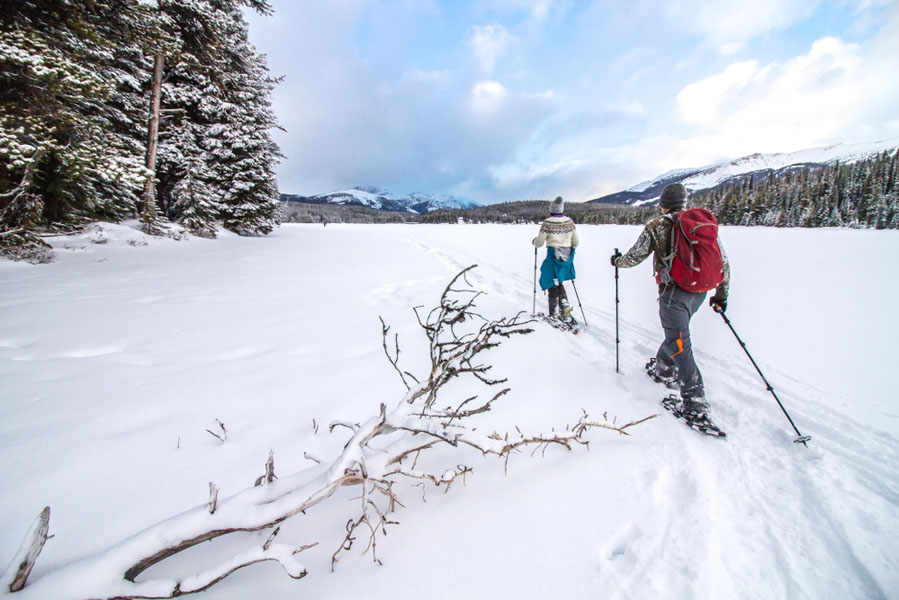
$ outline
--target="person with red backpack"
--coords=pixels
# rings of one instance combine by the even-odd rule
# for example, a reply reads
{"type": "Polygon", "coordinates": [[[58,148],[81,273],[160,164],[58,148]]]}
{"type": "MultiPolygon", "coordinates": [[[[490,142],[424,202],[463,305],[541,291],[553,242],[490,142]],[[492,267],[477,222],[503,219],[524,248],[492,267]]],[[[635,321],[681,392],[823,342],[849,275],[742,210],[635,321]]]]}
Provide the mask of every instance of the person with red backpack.
{"type": "Polygon", "coordinates": [[[689,326],[691,318],[703,303],[708,291],[716,289],[708,304],[722,312],[726,311],[730,277],[729,262],[717,234],[718,224],[713,214],[704,209],[684,209],[687,193],[683,184],[675,183],[665,187],[658,203],[663,214],[647,223],[634,245],[623,255],[617,252],[611,258],[611,265],[622,268],[635,267],[653,253],[654,269],[659,292],[659,314],[665,337],[655,358],[650,359],[646,366],[647,374],[655,380],[680,389],[682,405],[677,410],[694,419],[707,418],[710,407],[706,399],[702,377],[693,357],[689,326]]]}

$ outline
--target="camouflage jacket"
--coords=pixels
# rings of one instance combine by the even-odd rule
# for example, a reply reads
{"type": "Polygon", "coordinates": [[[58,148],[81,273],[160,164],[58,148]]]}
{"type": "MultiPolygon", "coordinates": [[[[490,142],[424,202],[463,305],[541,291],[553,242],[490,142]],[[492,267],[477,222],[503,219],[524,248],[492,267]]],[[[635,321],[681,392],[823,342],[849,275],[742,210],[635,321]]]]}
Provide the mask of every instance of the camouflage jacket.
{"type": "MultiPolygon", "coordinates": [[[[660,216],[648,222],[635,243],[616,263],[620,268],[631,268],[641,263],[652,253],[654,274],[660,275],[660,293],[664,286],[673,283],[669,274],[673,253],[672,249],[673,237],[674,213],[669,213],[660,216]]],[[[729,260],[719,237],[717,241],[722,257],[722,269],[723,279],[717,288],[714,297],[727,299],[729,291],[730,275],[730,269],[729,260]]]]}

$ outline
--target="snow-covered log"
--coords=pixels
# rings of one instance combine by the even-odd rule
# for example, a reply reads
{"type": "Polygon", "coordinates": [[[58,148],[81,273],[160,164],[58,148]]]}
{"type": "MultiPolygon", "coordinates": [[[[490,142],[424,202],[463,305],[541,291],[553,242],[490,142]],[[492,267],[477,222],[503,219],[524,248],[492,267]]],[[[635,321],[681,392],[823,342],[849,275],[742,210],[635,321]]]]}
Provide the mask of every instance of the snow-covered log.
{"type": "Polygon", "coordinates": [[[45,507],[27,532],[21,547],[14,557],[6,571],[0,578],[0,587],[5,591],[16,592],[22,589],[47,539],[49,528],[50,507],[45,507]]]}
{"type": "MultiPolygon", "coordinates": [[[[378,414],[361,423],[334,422],[330,430],[347,428],[350,436],[339,456],[288,476],[276,477],[273,453],[268,456],[264,472],[251,487],[221,500],[217,486],[210,483],[210,501],[150,527],[101,552],[47,574],[14,593],[17,599],[102,599],[172,598],[205,590],[238,569],[262,561],[277,560],[292,578],[303,578],[307,572],[295,556],[312,545],[273,544],[277,527],[264,544],[252,546],[219,564],[181,579],[137,579],[150,567],[196,545],[233,532],[251,532],[269,529],[296,515],[305,513],[346,485],[361,487],[359,514],[346,523],[346,535],[332,555],[332,568],[361,535],[377,562],[377,534],[393,523],[389,516],[401,505],[395,487],[399,480],[419,480],[446,490],[459,478],[471,473],[471,468],[454,460],[450,466],[427,469],[418,465],[422,454],[438,446],[467,447],[505,459],[528,445],[537,451],[554,445],[570,449],[577,445],[588,446],[584,433],[595,427],[623,433],[646,419],[621,425],[591,419],[586,412],[562,431],[553,430],[549,433],[484,433],[467,424],[470,419],[486,412],[510,390],[506,386],[482,399],[478,395],[452,401],[444,408],[437,408],[442,388],[456,377],[471,376],[487,387],[501,386],[506,380],[487,377],[490,366],[480,361],[480,354],[512,336],[530,333],[529,320],[517,316],[490,321],[475,313],[475,300],[482,294],[472,288],[466,277],[472,266],[459,273],[444,290],[439,305],[425,317],[415,311],[429,342],[430,372],[420,379],[399,367],[399,340],[394,335],[392,352],[388,343],[389,327],[382,323],[383,350],[407,389],[393,410],[381,403],[378,414]]],[[[31,529],[22,548],[37,546],[30,539],[45,538],[50,509],[46,509],[42,534],[31,529]]],[[[32,566],[38,551],[21,554],[32,566]]],[[[15,592],[3,587],[0,596],[15,592]]],[[[8,571],[2,581],[13,581],[8,571]]],[[[19,578],[24,585],[28,572],[19,578]]]]}

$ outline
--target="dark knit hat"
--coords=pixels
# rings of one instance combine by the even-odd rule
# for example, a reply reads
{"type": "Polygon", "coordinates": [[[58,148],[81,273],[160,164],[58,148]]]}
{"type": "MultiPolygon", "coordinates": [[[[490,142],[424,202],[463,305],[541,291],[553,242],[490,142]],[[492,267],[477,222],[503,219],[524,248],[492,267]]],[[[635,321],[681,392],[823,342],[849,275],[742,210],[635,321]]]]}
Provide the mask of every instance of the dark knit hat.
{"type": "Polygon", "coordinates": [[[551,203],[550,208],[550,214],[564,214],[564,202],[561,196],[555,198],[551,203]]]}
{"type": "Polygon", "coordinates": [[[670,209],[679,209],[684,206],[687,194],[686,188],[680,183],[674,183],[666,186],[663,191],[660,198],[659,204],[661,208],[670,209]]]}

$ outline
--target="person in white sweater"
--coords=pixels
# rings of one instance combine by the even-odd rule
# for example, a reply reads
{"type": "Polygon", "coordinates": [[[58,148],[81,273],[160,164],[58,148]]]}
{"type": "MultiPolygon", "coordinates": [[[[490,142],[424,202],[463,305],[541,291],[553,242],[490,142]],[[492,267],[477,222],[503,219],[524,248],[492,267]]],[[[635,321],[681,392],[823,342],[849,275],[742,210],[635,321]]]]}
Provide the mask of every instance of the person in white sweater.
{"type": "Polygon", "coordinates": [[[571,319],[571,308],[563,285],[564,281],[575,279],[574,260],[575,249],[578,245],[579,240],[574,222],[564,214],[564,200],[558,196],[550,205],[550,217],[543,221],[538,236],[531,242],[538,248],[546,244],[548,253],[541,266],[540,284],[542,289],[548,293],[549,316],[567,320],[571,319]]]}

